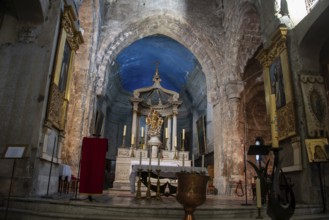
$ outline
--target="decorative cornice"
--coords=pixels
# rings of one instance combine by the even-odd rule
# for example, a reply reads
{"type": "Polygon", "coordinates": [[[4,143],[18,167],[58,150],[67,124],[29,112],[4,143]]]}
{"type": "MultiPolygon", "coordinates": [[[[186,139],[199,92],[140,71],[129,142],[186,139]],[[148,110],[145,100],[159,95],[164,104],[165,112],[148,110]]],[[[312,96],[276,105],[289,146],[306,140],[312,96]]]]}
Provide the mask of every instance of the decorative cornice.
{"type": "Polygon", "coordinates": [[[268,47],[263,49],[256,55],[256,59],[264,66],[262,67],[269,67],[273,60],[281,54],[286,48],[286,41],[288,30],[286,27],[279,27],[277,31],[272,38],[272,39],[269,46],[268,47]]]}
{"type": "Polygon", "coordinates": [[[75,51],[79,49],[79,45],[83,43],[84,42],[81,31],[78,30],[74,23],[76,20],[77,22],[77,18],[74,13],[72,6],[66,6],[65,5],[64,10],[62,17],[62,26],[66,32],[67,34],[67,40],[71,48],[71,49],[75,51]]]}

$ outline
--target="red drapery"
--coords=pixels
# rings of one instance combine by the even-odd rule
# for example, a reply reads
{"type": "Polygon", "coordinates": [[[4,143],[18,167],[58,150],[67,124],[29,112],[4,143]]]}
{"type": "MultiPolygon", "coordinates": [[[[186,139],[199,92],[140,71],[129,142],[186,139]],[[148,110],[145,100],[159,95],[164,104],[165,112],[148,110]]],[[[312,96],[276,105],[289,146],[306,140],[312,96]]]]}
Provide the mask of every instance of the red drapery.
{"type": "Polygon", "coordinates": [[[96,194],[101,194],[103,190],[104,175],[105,167],[105,157],[107,149],[108,140],[104,138],[94,138],[84,137],[83,140],[81,154],[80,177],[79,193],[96,194]]]}

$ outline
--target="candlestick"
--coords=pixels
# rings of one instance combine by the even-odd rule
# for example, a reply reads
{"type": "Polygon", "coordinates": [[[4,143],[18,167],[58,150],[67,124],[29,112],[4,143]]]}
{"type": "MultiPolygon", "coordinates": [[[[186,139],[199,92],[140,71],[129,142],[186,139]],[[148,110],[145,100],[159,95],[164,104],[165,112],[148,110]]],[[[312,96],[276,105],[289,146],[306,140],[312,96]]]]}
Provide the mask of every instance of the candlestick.
{"type": "Polygon", "coordinates": [[[184,172],[185,168],[185,155],[183,153],[182,164],[182,169],[184,172]]]}
{"type": "Polygon", "coordinates": [[[184,141],[185,137],[185,129],[183,129],[182,132],[182,138],[184,141]]]}
{"type": "Polygon", "coordinates": [[[141,169],[142,161],[142,152],[140,152],[140,159],[139,164],[141,169]]]}
{"type": "Polygon", "coordinates": [[[261,208],[261,191],[260,184],[260,180],[257,176],[256,183],[256,196],[257,204],[257,208],[261,208]]]}
{"type": "Polygon", "coordinates": [[[160,153],[158,153],[158,170],[160,166],[160,153]]]}
{"type": "Polygon", "coordinates": [[[203,173],[204,169],[204,155],[202,155],[202,166],[201,170],[203,173]]]}
{"type": "Polygon", "coordinates": [[[272,147],[274,148],[278,148],[279,147],[278,134],[277,119],[276,102],[276,98],[274,94],[271,94],[270,97],[270,108],[271,126],[272,143],[272,147]]]}
{"type": "Polygon", "coordinates": [[[144,127],[142,127],[141,130],[141,137],[144,137],[144,127]]]}
{"type": "Polygon", "coordinates": [[[123,134],[123,136],[126,136],[126,125],[124,125],[123,134]]]}
{"type": "Polygon", "coordinates": [[[149,157],[149,169],[151,169],[151,154],[149,157]]]}

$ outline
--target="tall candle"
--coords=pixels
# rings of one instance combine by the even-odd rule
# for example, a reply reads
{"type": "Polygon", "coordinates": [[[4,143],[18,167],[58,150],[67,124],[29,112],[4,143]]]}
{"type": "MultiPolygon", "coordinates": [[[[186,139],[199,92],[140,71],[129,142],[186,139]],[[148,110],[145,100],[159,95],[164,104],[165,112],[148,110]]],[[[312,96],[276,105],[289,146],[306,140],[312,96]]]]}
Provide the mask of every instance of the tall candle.
{"type": "Polygon", "coordinates": [[[141,169],[142,161],[142,152],[140,152],[140,159],[139,164],[141,169]]]}
{"type": "Polygon", "coordinates": [[[144,127],[141,127],[141,133],[140,137],[143,137],[144,135],[144,127]]]}
{"type": "Polygon", "coordinates": [[[194,172],[194,154],[192,154],[192,172],[194,172]]]}
{"type": "Polygon", "coordinates": [[[168,128],[166,126],[165,131],[165,138],[168,138],[168,128]]]}
{"type": "Polygon", "coordinates": [[[261,208],[261,203],[262,205],[261,200],[261,191],[260,180],[257,176],[256,183],[256,196],[257,208],[261,208]]]}
{"type": "Polygon", "coordinates": [[[124,125],[123,134],[123,136],[126,136],[126,125],[124,125]]]}
{"type": "Polygon", "coordinates": [[[276,98],[274,94],[271,94],[270,97],[270,109],[271,127],[272,145],[273,148],[277,148],[279,147],[278,134],[277,119],[276,102],[276,98]]]}
{"type": "Polygon", "coordinates": [[[177,137],[175,135],[174,142],[174,147],[177,147],[177,137]]]}
{"type": "Polygon", "coordinates": [[[132,137],[131,141],[131,145],[134,145],[134,134],[132,134],[132,135],[131,139],[132,137]]]}
{"type": "Polygon", "coordinates": [[[182,138],[184,141],[185,137],[185,129],[183,129],[182,132],[182,138]]]}

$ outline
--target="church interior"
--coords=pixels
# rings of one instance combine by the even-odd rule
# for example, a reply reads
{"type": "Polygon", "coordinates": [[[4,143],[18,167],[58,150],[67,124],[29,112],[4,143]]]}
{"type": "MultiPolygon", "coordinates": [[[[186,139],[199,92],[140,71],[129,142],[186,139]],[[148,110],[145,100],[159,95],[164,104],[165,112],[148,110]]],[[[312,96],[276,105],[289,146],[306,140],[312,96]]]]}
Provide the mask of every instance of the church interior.
{"type": "Polygon", "coordinates": [[[0,219],[108,219],[133,219],[140,217],[147,219],[175,219],[184,217],[181,194],[190,182],[183,178],[182,173],[189,173],[199,177],[207,177],[204,187],[207,198],[200,199],[195,212],[186,214],[185,219],[203,219],[253,219],[261,215],[265,219],[329,219],[329,145],[328,141],[329,131],[329,0],[133,0],[0,0],[0,168],[0,219]],[[151,174],[155,176],[150,184],[151,174]]]}

